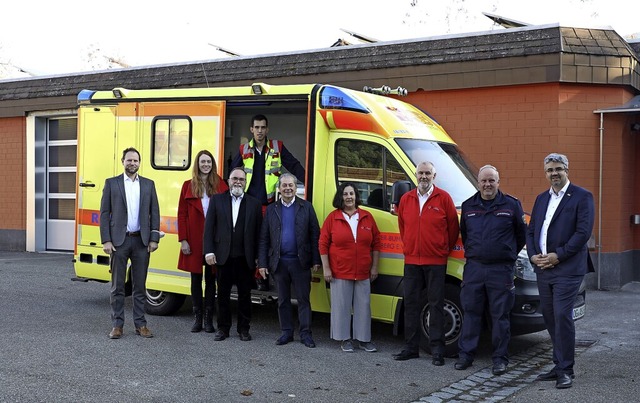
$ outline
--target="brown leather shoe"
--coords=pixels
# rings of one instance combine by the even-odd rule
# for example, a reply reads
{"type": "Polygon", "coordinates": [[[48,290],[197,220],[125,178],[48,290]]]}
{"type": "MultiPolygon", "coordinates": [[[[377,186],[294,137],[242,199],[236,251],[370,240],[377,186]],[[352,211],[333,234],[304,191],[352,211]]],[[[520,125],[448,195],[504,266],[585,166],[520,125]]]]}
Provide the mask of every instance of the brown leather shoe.
{"type": "Polygon", "coordinates": [[[122,327],[114,327],[109,334],[109,338],[112,339],[117,339],[121,338],[123,334],[123,330],[122,327]]]}
{"type": "Polygon", "coordinates": [[[135,333],[145,338],[149,338],[153,337],[153,335],[149,329],[148,327],[144,326],[141,327],[136,329],[135,333]]]}

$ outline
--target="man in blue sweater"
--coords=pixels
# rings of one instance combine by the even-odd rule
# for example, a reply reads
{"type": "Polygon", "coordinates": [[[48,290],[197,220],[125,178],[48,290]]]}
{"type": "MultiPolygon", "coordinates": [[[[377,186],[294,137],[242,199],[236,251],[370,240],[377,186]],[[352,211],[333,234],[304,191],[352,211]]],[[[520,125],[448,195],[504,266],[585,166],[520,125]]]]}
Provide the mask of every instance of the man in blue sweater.
{"type": "Polygon", "coordinates": [[[298,305],[299,330],[301,343],[310,348],[316,347],[311,332],[311,311],[310,302],[311,270],[316,271],[322,266],[318,246],[320,228],[312,203],[296,197],[297,182],[295,176],[285,173],[279,177],[278,187],[281,197],[277,202],[270,204],[267,208],[260,235],[258,258],[259,273],[264,278],[271,272],[277,285],[278,293],[278,310],[281,329],[281,336],[276,340],[276,345],[283,345],[293,341],[293,325],[291,299],[291,285],[293,284],[298,305]]]}

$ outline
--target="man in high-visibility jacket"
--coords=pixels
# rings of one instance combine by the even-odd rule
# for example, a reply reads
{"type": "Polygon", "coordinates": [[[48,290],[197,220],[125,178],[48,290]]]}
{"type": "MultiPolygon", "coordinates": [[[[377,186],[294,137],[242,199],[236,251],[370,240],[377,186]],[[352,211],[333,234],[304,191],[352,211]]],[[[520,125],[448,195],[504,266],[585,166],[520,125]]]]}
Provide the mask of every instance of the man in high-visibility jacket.
{"type": "Polygon", "coordinates": [[[267,205],[275,201],[275,194],[279,177],[283,166],[300,181],[304,183],[305,175],[305,170],[299,161],[287,150],[282,141],[267,139],[268,130],[268,118],[263,115],[257,115],[252,118],[250,130],[253,136],[249,143],[241,144],[238,153],[231,163],[230,169],[243,165],[247,177],[245,189],[246,193],[258,198],[263,206],[263,213],[267,205]]]}
{"type": "MultiPolygon", "coordinates": [[[[255,197],[262,203],[263,216],[267,206],[275,201],[275,195],[278,182],[283,166],[301,182],[304,182],[305,170],[301,164],[285,147],[282,141],[267,139],[268,130],[268,120],[266,116],[260,114],[252,117],[250,130],[253,136],[249,143],[241,144],[237,155],[233,160],[230,167],[230,171],[237,167],[244,166],[246,176],[245,193],[255,197]]],[[[257,290],[262,291],[269,291],[269,281],[256,273],[257,290]]]]}

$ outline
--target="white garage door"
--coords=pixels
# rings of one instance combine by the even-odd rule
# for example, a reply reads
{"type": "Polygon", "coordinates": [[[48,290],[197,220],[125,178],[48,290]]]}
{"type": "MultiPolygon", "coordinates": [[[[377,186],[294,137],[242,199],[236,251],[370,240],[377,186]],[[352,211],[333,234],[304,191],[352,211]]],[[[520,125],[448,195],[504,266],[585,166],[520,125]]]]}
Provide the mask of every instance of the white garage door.
{"type": "Polygon", "coordinates": [[[47,183],[46,196],[46,250],[65,250],[69,251],[74,249],[74,229],[76,186],[77,131],[77,119],[73,118],[49,119],[47,126],[47,160],[46,179],[47,183]]]}

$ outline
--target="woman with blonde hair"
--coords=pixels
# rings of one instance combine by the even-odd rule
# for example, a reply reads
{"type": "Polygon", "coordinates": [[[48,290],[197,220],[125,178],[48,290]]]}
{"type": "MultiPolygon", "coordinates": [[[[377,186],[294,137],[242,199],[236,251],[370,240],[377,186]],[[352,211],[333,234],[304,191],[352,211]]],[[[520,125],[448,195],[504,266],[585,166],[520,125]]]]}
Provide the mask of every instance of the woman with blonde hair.
{"type": "Polygon", "coordinates": [[[181,246],[178,264],[178,269],[191,272],[191,293],[193,306],[194,322],[190,332],[201,332],[204,318],[204,331],[210,333],[216,332],[213,323],[213,316],[215,309],[215,295],[216,291],[215,276],[215,267],[206,264],[203,255],[203,240],[205,219],[211,195],[228,190],[228,186],[217,173],[217,164],[211,153],[205,149],[197,153],[192,172],[192,179],[185,181],[181,191],[178,208],[178,235],[181,246]],[[203,299],[203,274],[205,279],[204,300],[203,299]]]}

